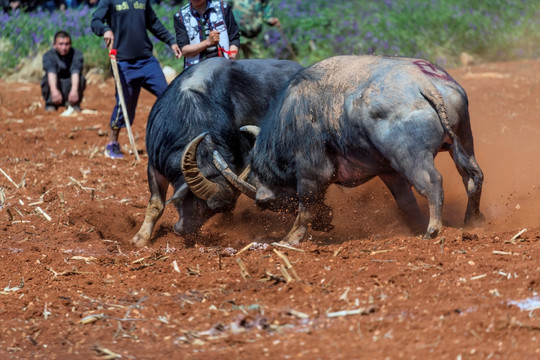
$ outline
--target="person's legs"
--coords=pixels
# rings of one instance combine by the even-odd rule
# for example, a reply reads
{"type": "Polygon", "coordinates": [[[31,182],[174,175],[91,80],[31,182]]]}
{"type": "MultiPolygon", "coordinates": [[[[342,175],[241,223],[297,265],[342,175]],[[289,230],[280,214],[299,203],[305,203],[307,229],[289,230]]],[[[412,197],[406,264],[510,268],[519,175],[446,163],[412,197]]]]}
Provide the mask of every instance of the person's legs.
{"type": "Polygon", "coordinates": [[[51,97],[50,88],[49,86],[47,77],[45,76],[42,80],[40,85],[41,85],[42,94],[45,104],[45,109],[48,111],[55,111],[57,110],[57,106],[53,104],[51,97]]]}
{"type": "MultiPolygon", "coordinates": [[[[139,61],[134,62],[118,61],[118,71],[128,115],[131,124],[133,124],[137,104],[143,79],[143,75],[139,72],[139,61]]],[[[121,127],[125,127],[125,120],[119,97],[118,91],[116,91],[116,102],[111,115],[110,124],[109,143],[106,148],[106,155],[112,158],[122,158],[123,156],[118,140],[121,127]]]]}
{"type": "MultiPolygon", "coordinates": [[[[81,104],[83,99],[84,91],[86,87],[86,80],[82,74],[80,76],[78,90],[78,95],[79,99],[77,103],[68,103],[77,111],[81,111],[81,104]]],[[[71,84],[70,87],[71,89],[71,84]]]]}
{"type": "Polygon", "coordinates": [[[159,62],[155,57],[151,57],[151,58],[144,60],[143,68],[140,69],[144,74],[144,81],[142,85],[144,89],[146,89],[157,97],[159,97],[166,89],[168,85],[162,69],[159,62]]]}
{"type": "MultiPolygon", "coordinates": [[[[117,89],[116,88],[115,98],[116,102],[111,115],[110,122],[109,142],[106,147],[105,155],[113,159],[118,158],[124,158],[118,141],[121,128],[125,126],[124,117],[122,112],[117,89]]],[[[121,80],[122,88],[125,89],[126,87],[125,83],[121,80]]],[[[123,79],[123,75],[119,70],[120,80],[123,79]]]]}
{"type": "MultiPolygon", "coordinates": [[[[139,72],[138,68],[135,63],[120,61],[119,60],[118,65],[120,81],[130,123],[133,124],[135,115],[135,111],[137,104],[143,79],[144,79],[144,74],[139,72]]],[[[113,129],[117,129],[125,127],[125,120],[120,101],[118,92],[117,90],[115,95],[116,103],[111,116],[110,127],[113,129]]]]}
{"type": "Polygon", "coordinates": [[[70,105],[68,101],[69,93],[71,90],[71,78],[59,78],[58,81],[58,88],[60,91],[62,95],[62,105],[66,107],[70,105]]]}

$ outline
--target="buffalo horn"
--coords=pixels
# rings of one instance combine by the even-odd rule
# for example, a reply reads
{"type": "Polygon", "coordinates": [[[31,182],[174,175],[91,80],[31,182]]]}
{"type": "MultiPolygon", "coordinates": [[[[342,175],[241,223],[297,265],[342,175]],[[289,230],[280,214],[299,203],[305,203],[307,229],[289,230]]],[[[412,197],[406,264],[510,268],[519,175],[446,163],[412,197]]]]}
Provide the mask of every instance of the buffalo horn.
{"type": "Polygon", "coordinates": [[[250,165],[248,165],[242,172],[239,176],[240,179],[246,181],[249,177],[251,169],[250,165]]]}
{"type": "Polygon", "coordinates": [[[259,127],[255,125],[245,125],[240,128],[241,131],[251,134],[256,139],[260,132],[260,127],[259,127]]]}
{"type": "MultiPolygon", "coordinates": [[[[241,131],[247,133],[251,134],[254,138],[257,138],[260,132],[260,127],[259,127],[255,125],[245,125],[240,128],[241,131]]],[[[249,164],[238,177],[242,180],[245,181],[248,179],[251,169],[249,164]]]]}
{"type": "Polygon", "coordinates": [[[255,187],[244,180],[238,177],[229,167],[225,160],[217,150],[214,150],[213,154],[214,164],[220,172],[231,184],[233,186],[241,192],[253,199],[255,199],[256,189],[255,187]]]}
{"type": "Polygon", "coordinates": [[[197,165],[197,160],[196,155],[198,146],[203,139],[209,132],[204,132],[192,140],[186,147],[182,155],[181,162],[181,169],[186,183],[190,190],[199,198],[206,201],[207,200],[219,191],[218,186],[204,177],[197,165]]]}

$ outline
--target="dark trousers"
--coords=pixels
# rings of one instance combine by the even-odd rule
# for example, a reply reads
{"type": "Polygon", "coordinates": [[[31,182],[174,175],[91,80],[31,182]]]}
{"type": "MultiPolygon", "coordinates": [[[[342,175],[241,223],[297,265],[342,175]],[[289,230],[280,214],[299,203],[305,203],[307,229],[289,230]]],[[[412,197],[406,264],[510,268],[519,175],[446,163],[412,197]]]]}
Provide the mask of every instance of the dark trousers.
{"type": "MultiPolygon", "coordinates": [[[[168,85],[158,60],[154,56],[146,59],[141,59],[133,61],[118,61],[119,76],[121,81],[124,98],[130,122],[131,125],[134,120],[136,108],[141,89],[143,88],[150,92],[158,98],[164,92],[168,85]]],[[[126,126],[117,91],[116,96],[116,104],[113,110],[110,121],[110,127],[115,130],[126,126]]]]}
{"type": "MultiPolygon", "coordinates": [[[[62,95],[63,100],[61,105],[66,106],[68,105],[68,101],[67,101],[69,93],[71,90],[71,78],[58,78],[57,86],[62,95]]],[[[53,104],[51,97],[50,87],[49,87],[47,75],[41,80],[42,95],[45,101],[45,106],[53,106],[57,107],[60,105],[53,104]]],[[[70,104],[73,106],[79,106],[83,98],[83,93],[85,89],[86,85],[86,81],[84,76],[80,75],[79,87],[78,91],[79,95],[79,102],[76,104],[70,104]]]]}

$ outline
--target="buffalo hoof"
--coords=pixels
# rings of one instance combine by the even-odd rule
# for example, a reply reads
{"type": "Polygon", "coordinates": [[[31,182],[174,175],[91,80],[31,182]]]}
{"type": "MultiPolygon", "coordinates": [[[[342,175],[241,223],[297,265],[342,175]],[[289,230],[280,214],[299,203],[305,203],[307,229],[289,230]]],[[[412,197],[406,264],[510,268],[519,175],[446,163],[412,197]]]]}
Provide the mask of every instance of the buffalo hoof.
{"type": "Polygon", "coordinates": [[[193,234],[188,234],[183,236],[184,238],[184,246],[187,248],[193,248],[197,242],[198,236],[199,235],[193,234]]]}
{"type": "Polygon", "coordinates": [[[434,239],[439,233],[440,229],[432,227],[430,227],[426,232],[423,238],[427,240],[432,239],[434,239]]]}
{"type": "Polygon", "coordinates": [[[286,237],[280,241],[279,244],[287,245],[292,246],[298,245],[300,242],[301,238],[299,239],[291,239],[288,237],[286,237]]]}
{"type": "Polygon", "coordinates": [[[289,245],[291,246],[298,245],[303,238],[306,230],[305,228],[301,228],[291,232],[280,241],[280,244],[289,245]]]}
{"type": "Polygon", "coordinates": [[[151,245],[151,243],[150,238],[146,237],[145,236],[138,233],[133,237],[133,238],[131,241],[132,244],[140,248],[151,245]]]}
{"type": "Polygon", "coordinates": [[[465,220],[464,225],[467,227],[474,227],[480,225],[485,222],[485,218],[483,214],[482,213],[478,213],[467,217],[465,220]]]}

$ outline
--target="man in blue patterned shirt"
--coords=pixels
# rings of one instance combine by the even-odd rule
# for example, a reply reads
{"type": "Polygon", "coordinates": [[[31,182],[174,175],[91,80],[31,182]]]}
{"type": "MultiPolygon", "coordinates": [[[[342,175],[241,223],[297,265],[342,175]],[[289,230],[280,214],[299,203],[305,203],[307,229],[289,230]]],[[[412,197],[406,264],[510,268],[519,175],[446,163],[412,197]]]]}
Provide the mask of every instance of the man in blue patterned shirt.
{"type": "Polygon", "coordinates": [[[232,59],[236,58],[240,42],[238,26],[234,18],[230,5],[226,2],[218,1],[196,0],[190,0],[190,3],[181,8],[179,12],[174,15],[174,26],[176,34],[176,41],[185,57],[185,68],[186,68],[208,58],[220,56],[232,59]]]}

